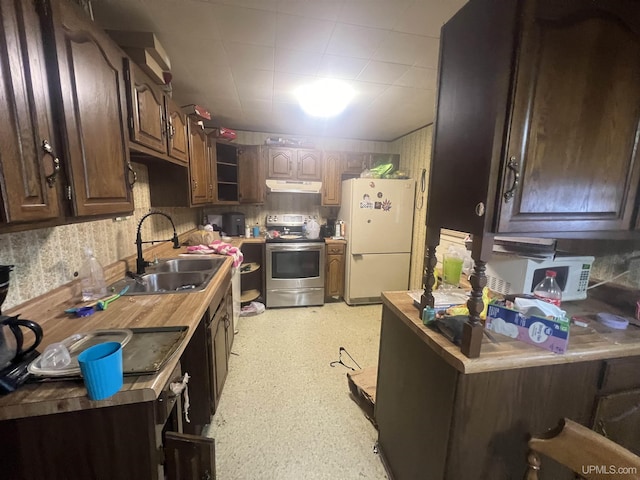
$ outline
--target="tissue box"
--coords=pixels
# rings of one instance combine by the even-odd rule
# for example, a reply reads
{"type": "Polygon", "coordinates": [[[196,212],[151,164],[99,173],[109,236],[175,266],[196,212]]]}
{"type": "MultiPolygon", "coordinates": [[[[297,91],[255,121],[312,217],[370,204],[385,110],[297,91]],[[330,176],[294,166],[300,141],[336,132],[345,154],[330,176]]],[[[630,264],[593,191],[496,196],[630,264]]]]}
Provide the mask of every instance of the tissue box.
{"type": "Polygon", "coordinates": [[[534,316],[526,316],[517,311],[498,305],[491,304],[488,307],[485,327],[494,332],[499,333],[556,353],[564,353],[568,347],[570,321],[566,318],[558,317],[552,319],[534,316]]]}

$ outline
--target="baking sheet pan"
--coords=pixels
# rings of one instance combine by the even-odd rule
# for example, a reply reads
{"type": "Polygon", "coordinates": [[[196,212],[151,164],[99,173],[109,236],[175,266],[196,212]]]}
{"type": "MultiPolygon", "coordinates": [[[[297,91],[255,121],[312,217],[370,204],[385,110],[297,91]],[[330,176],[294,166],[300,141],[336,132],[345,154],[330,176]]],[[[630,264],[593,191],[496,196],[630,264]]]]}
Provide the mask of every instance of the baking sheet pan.
{"type": "MultiPolygon", "coordinates": [[[[188,330],[188,326],[178,326],[174,327],[130,328],[133,334],[128,342],[123,348],[123,370],[124,376],[148,375],[157,373],[175,353],[185,338],[188,330]]],[[[53,376],[36,376],[32,375],[29,381],[37,381],[70,380],[81,379],[80,374],[75,375],[53,376]]]]}

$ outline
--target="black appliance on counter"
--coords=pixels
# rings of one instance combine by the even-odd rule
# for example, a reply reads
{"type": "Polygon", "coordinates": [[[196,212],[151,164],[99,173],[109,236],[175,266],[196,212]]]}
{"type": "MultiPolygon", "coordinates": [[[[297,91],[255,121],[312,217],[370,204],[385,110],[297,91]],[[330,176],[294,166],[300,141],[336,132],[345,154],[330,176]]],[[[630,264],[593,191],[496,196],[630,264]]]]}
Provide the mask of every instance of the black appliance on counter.
{"type": "MultiPolygon", "coordinates": [[[[0,356],[2,363],[0,370],[0,394],[6,394],[14,391],[29,378],[28,364],[40,355],[35,349],[44,337],[41,327],[36,323],[29,320],[18,319],[19,315],[7,316],[0,314],[0,356]],[[35,336],[33,343],[27,347],[23,347],[23,335],[20,327],[26,327],[32,330],[35,336]]],[[[6,298],[9,287],[9,273],[13,270],[13,265],[0,265],[0,308],[6,298]]]]}
{"type": "Polygon", "coordinates": [[[227,212],[222,215],[222,231],[226,233],[226,235],[231,236],[244,236],[245,232],[245,216],[243,213],[235,212],[227,212]]]}

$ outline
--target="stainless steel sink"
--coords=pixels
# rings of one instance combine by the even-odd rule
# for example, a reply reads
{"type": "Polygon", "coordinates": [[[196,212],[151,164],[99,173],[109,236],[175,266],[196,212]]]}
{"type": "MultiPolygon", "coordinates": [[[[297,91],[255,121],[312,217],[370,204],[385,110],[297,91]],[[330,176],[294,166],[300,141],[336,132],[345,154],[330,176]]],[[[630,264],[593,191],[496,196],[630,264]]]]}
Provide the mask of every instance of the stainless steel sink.
{"type": "Polygon", "coordinates": [[[226,258],[221,257],[217,258],[206,258],[202,259],[188,258],[178,258],[162,260],[156,265],[153,265],[147,269],[150,273],[169,272],[193,272],[208,271],[215,274],[226,258]]]}
{"type": "Polygon", "coordinates": [[[204,289],[213,276],[213,273],[207,272],[164,272],[162,273],[152,273],[141,275],[141,281],[133,280],[126,295],[171,293],[199,291],[204,289]]]}
{"type": "Polygon", "coordinates": [[[117,282],[110,287],[111,292],[120,292],[127,284],[129,288],[124,295],[141,295],[197,292],[205,289],[224,262],[224,257],[199,259],[191,258],[178,258],[162,260],[157,264],[148,268],[149,272],[139,276],[135,279],[129,278],[117,282]]]}

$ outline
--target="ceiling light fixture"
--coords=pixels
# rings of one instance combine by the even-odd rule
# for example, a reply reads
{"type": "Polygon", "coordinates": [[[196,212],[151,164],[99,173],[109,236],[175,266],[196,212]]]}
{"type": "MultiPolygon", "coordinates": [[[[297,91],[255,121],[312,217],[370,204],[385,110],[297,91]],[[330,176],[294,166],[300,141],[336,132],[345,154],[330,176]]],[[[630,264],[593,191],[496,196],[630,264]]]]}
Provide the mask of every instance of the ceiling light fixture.
{"type": "Polygon", "coordinates": [[[295,94],[303,110],[308,114],[315,117],[331,117],[339,115],[347,106],[355,94],[354,90],[346,83],[338,80],[328,79],[321,79],[312,84],[302,86],[297,89],[295,94]]]}

